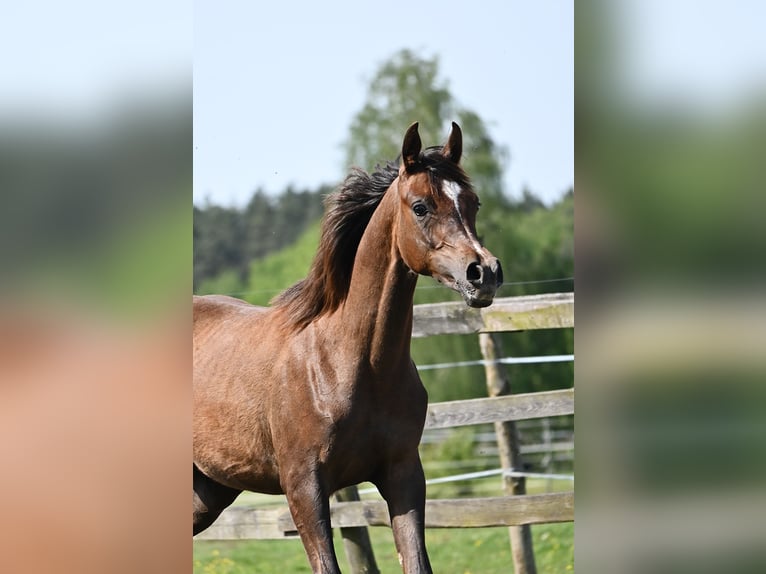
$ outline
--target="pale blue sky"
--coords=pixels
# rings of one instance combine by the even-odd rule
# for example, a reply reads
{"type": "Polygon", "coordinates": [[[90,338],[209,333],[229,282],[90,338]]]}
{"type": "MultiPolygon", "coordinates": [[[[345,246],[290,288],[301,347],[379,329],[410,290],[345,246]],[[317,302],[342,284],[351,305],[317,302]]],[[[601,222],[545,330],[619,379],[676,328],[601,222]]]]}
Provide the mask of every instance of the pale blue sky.
{"type": "Polygon", "coordinates": [[[766,93],[766,42],[763,35],[766,22],[766,2],[758,0],[622,0],[611,5],[615,18],[612,27],[619,42],[620,74],[625,96],[642,105],[674,104],[699,113],[714,114],[726,113],[737,109],[750,98],[761,97],[766,93]]]}
{"type": "Polygon", "coordinates": [[[0,115],[65,118],[70,121],[87,121],[109,113],[111,108],[136,97],[146,98],[188,81],[192,66],[193,12],[189,0],[135,0],[131,2],[105,2],[101,0],[68,0],[64,2],[45,0],[25,0],[5,3],[0,20],[0,115]]]}
{"type": "Polygon", "coordinates": [[[572,1],[549,1],[419,2],[393,0],[382,3],[333,1],[312,3],[283,0],[279,2],[196,2],[195,9],[194,68],[195,203],[209,197],[217,203],[242,205],[258,185],[271,192],[281,192],[288,183],[310,188],[339,181],[346,172],[341,144],[347,136],[352,117],[363,105],[367,84],[379,64],[404,47],[425,57],[439,56],[442,73],[458,103],[477,112],[489,125],[492,138],[511,151],[505,191],[518,195],[525,185],[547,201],[555,200],[573,184],[573,11],[572,1]]]}

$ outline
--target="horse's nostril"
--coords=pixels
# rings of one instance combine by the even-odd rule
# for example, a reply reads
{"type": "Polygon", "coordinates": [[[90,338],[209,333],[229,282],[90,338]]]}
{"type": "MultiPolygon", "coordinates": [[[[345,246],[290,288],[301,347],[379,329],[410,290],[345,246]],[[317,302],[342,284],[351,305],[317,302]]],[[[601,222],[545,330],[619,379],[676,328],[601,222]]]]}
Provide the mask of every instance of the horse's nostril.
{"type": "Polygon", "coordinates": [[[502,285],[504,281],[503,273],[501,264],[499,260],[497,260],[496,271],[495,269],[496,281],[498,287],[502,285]]]}
{"type": "Polygon", "coordinates": [[[466,274],[466,280],[475,285],[482,283],[483,271],[481,265],[477,262],[473,262],[467,267],[466,274]]]}

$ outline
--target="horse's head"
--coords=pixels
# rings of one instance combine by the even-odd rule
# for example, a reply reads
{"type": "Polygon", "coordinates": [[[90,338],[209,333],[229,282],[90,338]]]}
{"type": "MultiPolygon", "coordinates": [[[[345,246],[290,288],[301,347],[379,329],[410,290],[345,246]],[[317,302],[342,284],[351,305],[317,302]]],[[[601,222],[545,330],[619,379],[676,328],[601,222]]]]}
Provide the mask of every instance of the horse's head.
{"type": "Polygon", "coordinates": [[[402,160],[398,180],[400,207],[397,243],[400,253],[406,265],[415,272],[433,277],[461,294],[470,307],[486,307],[492,303],[496,290],[504,282],[500,262],[477,240],[475,224],[479,201],[459,163],[462,152],[462,132],[454,121],[447,143],[442,147],[422,149],[417,123],[410,126],[405,135],[402,148],[402,160]]]}

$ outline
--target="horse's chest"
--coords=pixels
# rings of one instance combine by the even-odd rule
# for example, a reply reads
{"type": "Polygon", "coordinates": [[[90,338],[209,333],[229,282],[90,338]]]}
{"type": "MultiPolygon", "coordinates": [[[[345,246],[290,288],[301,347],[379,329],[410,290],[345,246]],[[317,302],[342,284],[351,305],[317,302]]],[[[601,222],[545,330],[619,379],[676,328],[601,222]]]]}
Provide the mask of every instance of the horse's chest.
{"type": "Polygon", "coordinates": [[[342,415],[334,423],[334,430],[337,436],[338,443],[366,456],[373,457],[384,455],[395,447],[410,448],[417,447],[424,423],[427,405],[427,397],[419,380],[413,381],[401,377],[377,381],[378,385],[374,385],[368,380],[366,386],[362,386],[353,395],[342,415]]]}
{"type": "Polygon", "coordinates": [[[316,370],[307,373],[301,384],[275,402],[280,408],[273,413],[279,416],[282,424],[273,424],[275,444],[281,467],[288,467],[299,458],[303,466],[310,460],[315,462],[322,468],[329,485],[335,488],[372,479],[375,472],[417,449],[426,415],[427,396],[416,374],[406,372],[379,378],[369,373],[357,372],[345,377],[331,377],[316,370]]]}

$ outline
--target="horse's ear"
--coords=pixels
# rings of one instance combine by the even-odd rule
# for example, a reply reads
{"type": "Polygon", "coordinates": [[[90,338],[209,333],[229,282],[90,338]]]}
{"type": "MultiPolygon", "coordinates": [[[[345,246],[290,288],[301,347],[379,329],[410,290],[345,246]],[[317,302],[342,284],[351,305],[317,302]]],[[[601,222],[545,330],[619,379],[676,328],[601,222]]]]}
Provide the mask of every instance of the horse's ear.
{"type": "Polygon", "coordinates": [[[421,140],[418,131],[418,122],[414,122],[408,129],[405,134],[402,147],[402,159],[406,170],[410,171],[415,167],[418,162],[422,146],[421,140]]]}
{"type": "Polygon", "coordinates": [[[442,149],[442,153],[444,157],[457,164],[460,161],[462,153],[462,131],[458,124],[452,121],[452,127],[447,142],[442,149]]]}

